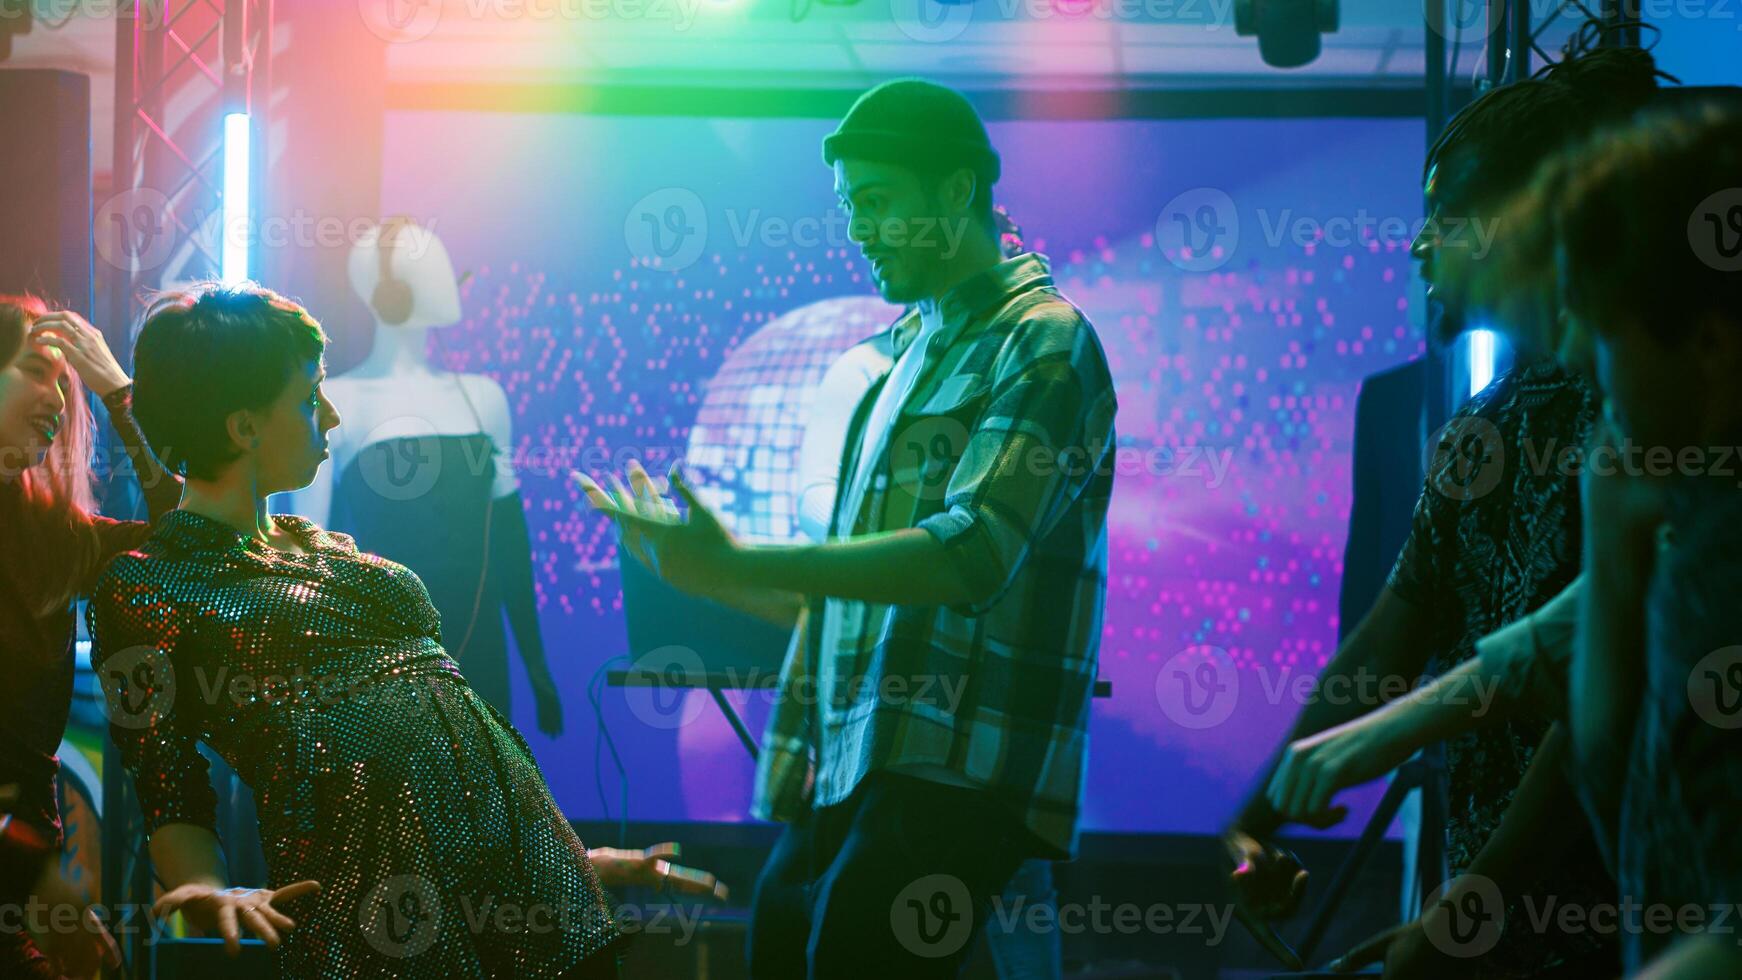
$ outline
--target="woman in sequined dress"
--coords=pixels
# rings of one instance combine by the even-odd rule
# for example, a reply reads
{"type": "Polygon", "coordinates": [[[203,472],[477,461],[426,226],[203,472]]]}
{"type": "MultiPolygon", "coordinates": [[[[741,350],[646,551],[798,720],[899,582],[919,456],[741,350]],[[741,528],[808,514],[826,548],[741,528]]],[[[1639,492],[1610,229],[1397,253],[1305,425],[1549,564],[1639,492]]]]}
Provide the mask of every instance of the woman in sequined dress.
{"type": "MultiPolygon", "coordinates": [[[[267,514],[267,495],[306,486],[325,456],[326,435],[340,419],[321,391],[325,334],[305,310],[266,289],[209,285],[168,298],[150,313],[137,339],[135,414],[157,455],[187,481],[181,508],[164,517],[150,538],[109,565],[89,605],[94,657],[109,696],[111,731],[144,805],[152,861],[168,889],[194,889],[208,901],[226,885],[201,741],[221,756],[254,788],[271,883],[319,881],[320,896],[298,906],[298,927],[279,947],[281,969],[293,977],[614,977],[618,929],[588,853],[552,799],[528,747],[508,722],[469,688],[443,647],[439,618],[415,574],[299,517],[267,514]]],[[[256,902],[221,907],[265,936],[272,931],[256,902]]]]}

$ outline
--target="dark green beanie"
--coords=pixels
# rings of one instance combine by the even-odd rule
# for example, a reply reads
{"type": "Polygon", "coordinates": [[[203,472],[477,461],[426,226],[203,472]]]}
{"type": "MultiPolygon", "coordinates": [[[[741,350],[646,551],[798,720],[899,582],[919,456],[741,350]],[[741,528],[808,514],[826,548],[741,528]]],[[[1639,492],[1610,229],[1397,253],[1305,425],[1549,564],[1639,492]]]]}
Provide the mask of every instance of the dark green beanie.
{"type": "Polygon", "coordinates": [[[838,159],[847,158],[902,165],[923,172],[939,172],[967,166],[988,186],[999,180],[1001,162],[975,109],[964,96],[954,90],[917,78],[904,78],[883,83],[860,96],[835,131],[823,141],[823,159],[831,168],[838,159]]]}

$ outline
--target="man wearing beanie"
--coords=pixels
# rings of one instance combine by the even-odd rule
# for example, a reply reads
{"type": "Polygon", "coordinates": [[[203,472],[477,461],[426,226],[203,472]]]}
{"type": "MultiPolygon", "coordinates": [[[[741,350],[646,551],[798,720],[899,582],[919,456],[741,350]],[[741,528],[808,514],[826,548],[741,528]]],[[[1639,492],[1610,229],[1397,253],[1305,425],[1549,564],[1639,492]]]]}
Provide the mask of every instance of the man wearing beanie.
{"type": "Polygon", "coordinates": [[[687,521],[671,519],[632,466],[634,491],[614,499],[589,482],[588,497],[623,526],[626,545],[677,587],[764,612],[789,596],[796,626],[758,761],[755,815],[789,823],[756,884],[749,950],[751,973],[757,978],[955,977],[1003,886],[1025,858],[1069,859],[1075,852],[1106,578],[1105,518],[1112,484],[1115,396],[1102,348],[1088,319],[1056,290],[1044,256],[1001,256],[991,194],[1001,163],[974,108],[959,93],[921,80],[898,80],[863,94],[822,148],[851,229],[884,299],[912,307],[891,329],[892,368],[861,399],[846,438],[839,488],[826,541],[801,546],[750,546],[733,541],[677,471],[674,487],[690,509],[687,521]]]}
{"type": "MultiPolygon", "coordinates": [[[[985,913],[1025,856],[1069,857],[1074,847],[1105,576],[1104,526],[1110,479],[1114,394],[1101,349],[1088,320],[1053,288],[1046,259],[1031,253],[1003,260],[990,194],[1002,166],[973,107],[958,93],[924,81],[900,79],[864,94],[822,146],[851,229],[884,299],[914,307],[893,329],[895,366],[863,400],[848,436],[831,536],[846,545],[910,535],[914,560],[936,568],[934,589],[903,596],[882,595],[884,587],[814,598],[783,678],[787,691],[769,724],[758,772],[757,815],[792,821],[758,882],[749,952],[756,977],[956,976],[985,913]]],[[[891,562],[888,586],[911,574],[891,562]]]]}

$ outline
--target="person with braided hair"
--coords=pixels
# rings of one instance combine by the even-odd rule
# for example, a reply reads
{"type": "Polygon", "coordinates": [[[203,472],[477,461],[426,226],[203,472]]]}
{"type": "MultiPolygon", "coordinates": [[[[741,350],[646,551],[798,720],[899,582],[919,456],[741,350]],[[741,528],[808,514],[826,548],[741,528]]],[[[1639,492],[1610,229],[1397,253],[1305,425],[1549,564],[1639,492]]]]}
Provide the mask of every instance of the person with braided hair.
{"type": "MultiPolygon", "coordinates": [[[[1554,467],[1529,465],[1544,446],[1581,446],[1597,414],[1591,386],[1555,358],[1563,339],[1552,279],[1512,280],[1504,291],[1485,288],[1498,255],[1485,252],[1470,230],[1479,221],[1495,227],[1509,199],[1530,181],[1541,162],[1597,127],[1646,103],[1656,90],[1657,72],[1647,51],[1603,49],[1571,57],[1541,76],[1491,91],[1457,113],[1430,151],[1423,172],[1429,218],[1412,249],[1438,313],[1429,332],[1432,343],[1448,344],[1474,323],[1492,324],[1511,340],[1518,362],[1468,402],[1440,432],[1409,536],[1378,601],[1319,675],[1321,684],[1373,676],[1415,683],[1453,670],[1474,656],[1477,640],[1539,608],[1562,591],[1578,575],[1581,525],[1577,480],[1554,467]],[[1474,461],[1465,453],[1473,437],[1482,451],[1474,461]]],[[[1346,969],[1383,960],[1387,977],[1528,977],[1613,975],[1619,968],[1615,943],[1592,930],[1537,926],[1528,912],[1550,901],[1592,907],[1614,891],[1562,769],[1569,750],[1564,731],[1541,717],[1521,715],[1447,740],[1447,862],[1456,882],[1489,881],[1500,897],[1486,912],[1501,925],[1475,944],[1446,941],[1443,900],[1416,919],[1356,947],[1338,964],[1346,969]]],[[[1345,818],[1322,781],[1301,777],[1333,746],[1339,758],[1375,758],[1350,746],[1366,735],[1379,704],[1320,699],[1305,707],[1224,840],[1235,868],[1232,880],[1242,916],[1274,950],[1287,951],[1261,921],[1283,917],[1299,906],[1307,875],[1297,859],[1273,839],[1291,821],[1325,828],[1345,818]]]]}

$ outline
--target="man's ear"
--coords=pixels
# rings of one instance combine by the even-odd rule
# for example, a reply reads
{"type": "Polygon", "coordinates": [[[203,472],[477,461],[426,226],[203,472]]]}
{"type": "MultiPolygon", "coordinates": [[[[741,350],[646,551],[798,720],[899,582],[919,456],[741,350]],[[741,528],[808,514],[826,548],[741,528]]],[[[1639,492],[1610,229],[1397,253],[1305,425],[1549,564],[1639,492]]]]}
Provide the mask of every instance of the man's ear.
{"type": "Polygon", "coordinates": [[[259,424],[254,412],[244,409],[231,412],[226,421],[226,428],[235,450],[243,454],[257,448],[259,439],[259,424]]]}
{"type": "Polygon", "coordinates": [[[950,212],[967,211],[975,195],[978,179],[971,169],[962,166],[945,177],[940,188],[942,201],[950,212]]]}

